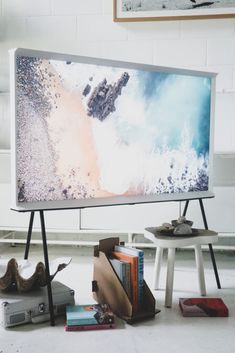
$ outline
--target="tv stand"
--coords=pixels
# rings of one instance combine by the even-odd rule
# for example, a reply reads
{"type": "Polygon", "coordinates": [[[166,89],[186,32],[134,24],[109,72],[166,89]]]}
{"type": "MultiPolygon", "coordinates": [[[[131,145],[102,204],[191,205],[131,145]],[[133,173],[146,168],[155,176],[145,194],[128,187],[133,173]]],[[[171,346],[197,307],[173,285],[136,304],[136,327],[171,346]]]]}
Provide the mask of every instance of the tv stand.
{"type": "MultiPolygon", "coordinates": [[[[55,325],[54,313],[53,304],[52,291],[51,287],[50,272],[49,264],[48,251],[46,233],[45,223],[44,218],[44,212],[43,210],[39,210],[40,217],[41,231],[43,248],[45,267],[48,296],[50,319],[51,326],[55,325]]],[[[35,211],[31,211],[29,225],[25,250],[24,259],[28,259],[30,244],[33,226],[34,217],[35,211]]]]}
{"type": "MultiPolygon", "coordinates": [[[[211,258],[213,267],[216,280],[218,289],[221,289],[221,286],[219,277],[216,263],[213,249],[212,244],[208,244],[211,258]]],[[[201,198],[198,199],[202,216],[205,229],[208,230],[208,225],[205,213],[203,202],[201,198]]],[[[186,200],[186,201],[183,212],[183,216],[186,216],[187,211],[189,203],[190,200],[186,200]]]]}
{"type": "MultiPolygon", "coordinates": [[[[43,249],[44,256],[45,266],[47,281],[48,299],[49,305],[50,320],[51,326],[54,326],[55,324],[53,305],[53,300],[51,286],[50,273],[47,242],[46,231],[44,216],[44,210],[39,210],[35,211],[31,211],[26,243],[25,250],[24,259],[28,259],[29,250],[30,246],[31,239],[33,226],[35,212],[39,212],[40,218],[41,230],[43,249]]],[[[221,286],[214,254],[212,244],[208,244],[209,246],[210,254],[212,262],[218,288],[221,289],[221,286]]],[[[208,230],[208,226],[205,213],[203,202],[201,198],[198,199],[202,216],[205,229],[208,230]]],[[[186,216],[190,199],[186,201],[183,212],[183,216],[186,216]]]]}

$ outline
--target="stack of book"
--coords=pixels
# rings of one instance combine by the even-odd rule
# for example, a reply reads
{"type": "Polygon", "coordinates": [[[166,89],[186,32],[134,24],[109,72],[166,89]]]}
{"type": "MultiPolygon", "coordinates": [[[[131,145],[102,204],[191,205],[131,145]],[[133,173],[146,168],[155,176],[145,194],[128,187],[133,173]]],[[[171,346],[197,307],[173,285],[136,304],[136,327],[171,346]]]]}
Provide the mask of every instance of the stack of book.
{"type": "Polygon", "coordinates": [[[110,308],[108,304],[91,304],[87,305],[70,305],[66,307],[66,321],[65,330],[68,331],[96,330],[101,329],[109,329],[115,327],[115,320],[114,315],[110,308]]]}
{"type": "Polygon", "coordinates": [[[133,306],[133,311],[136,312],[141,308],[143,301],[144,272],[144,254],[143,250],[122,246],[115,246],[110,261],[126,292],[133,306]]]}

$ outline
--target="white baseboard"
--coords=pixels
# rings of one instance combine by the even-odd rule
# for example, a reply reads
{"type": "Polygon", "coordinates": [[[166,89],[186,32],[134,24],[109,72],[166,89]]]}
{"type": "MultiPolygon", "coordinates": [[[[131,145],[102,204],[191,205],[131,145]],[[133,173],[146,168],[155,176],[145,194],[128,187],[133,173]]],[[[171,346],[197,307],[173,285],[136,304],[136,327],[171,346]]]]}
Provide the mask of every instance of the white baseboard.
{"type": "MultiPolygon", "coordinates": [[[[127,245],[142,248],[155,248],[154,244],[144,238],[143,231],[134,231],[98,230],[87,230],[89,229],[73,231],[69,230],[68,231],[56,229],[55,230],[49,229],[47,232],[47,241],[48,245],[56,245],[60,246],[64,245],[69,246],[93,246],[97,245],[100,239],[111,237],[118,237],[127,245]]],[[[13,245],[26,243],[27,229],[0,229],[0,244],[9,244],[13,245]]],[[[219,233],[219,242],[213,245],[214,250],[226,251],[229,250],[235,250],[235,233],[219,233]]],[[[42,244],[40,229],[34,229],[30,243],[38,245],[42,244]]],[[[208,250],[208,246],[203,246],[203,250],[208,250]]]]}

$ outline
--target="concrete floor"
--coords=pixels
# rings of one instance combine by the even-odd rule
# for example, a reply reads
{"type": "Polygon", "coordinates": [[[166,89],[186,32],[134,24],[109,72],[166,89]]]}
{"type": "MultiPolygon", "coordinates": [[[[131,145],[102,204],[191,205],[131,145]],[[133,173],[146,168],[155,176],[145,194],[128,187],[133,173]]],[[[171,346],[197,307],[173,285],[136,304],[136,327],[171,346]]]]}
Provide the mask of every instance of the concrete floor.
{"type": "MultiPolygon", "coordinates": [[[[216,259],[222,286],[221,290],[217,289],[213,271],[211,265],[209,254],[204,252],[207,295],[211,297],[221,297],[228,306],[230,314],[229,318],[185,318],[181,315],[178,305],[178,297],[199,297],[198,290],[197,274],[195,266],[194,254],[191,250],[177,251],[174,286],[173,305],[171,309],[164,307],[164,289],[152,292],[156,298],[157,307],[162,311],[155,318],[132,326],[118,319],[116,328],[112,330],[77,332],[64,332],[64,318],[56,318],[56,327],[51,327],[48,322],[39,324],[28,324],[8,329],[0,328],[0,353],[38,353],[47,352],[62,353],[67,352],[71,353],[84,352],[89,353],[94,352],[111,353],[123,352],[134,353],[148,353],[152,352],[169,353],[230,353],[235,352],[235,336],[234,332],[235,322],[235,252],[216,253],[216,259]]],[[[60,281],[75,290],[75,299],[77,304],[88,304],[94,302],[91,292],[91,284],[93,268],[92,259],[92,248],[87,248],[52,246],[48,248],[50,260],[63,256],[72,256],[72,263],[56,276],[56,280],[60,281]]],[[[145,280],[151,289],[154,258],[154,250],[145,250],[145,280]]],[[[0,245],[0,257],[22,259],[24,251],[22,246],[12,247],[0,245]]],[[[36,262],[43,259],[41,246],[31,246],[29,259],[36,262]]],[[[165,273],[164,265],[160,283],[162,288],[164,287],[165,273]]]]}

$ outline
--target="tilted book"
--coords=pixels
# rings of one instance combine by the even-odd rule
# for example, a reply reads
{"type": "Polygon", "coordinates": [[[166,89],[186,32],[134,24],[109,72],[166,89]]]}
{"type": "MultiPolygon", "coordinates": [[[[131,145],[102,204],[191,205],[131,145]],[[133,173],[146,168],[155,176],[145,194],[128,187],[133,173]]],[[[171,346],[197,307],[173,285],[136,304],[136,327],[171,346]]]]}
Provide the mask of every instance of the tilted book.
{"type": "Polygon", "coordinates": [[[123,286],[129,298],[131,299],[131,284],[130,263],[126,261],[119,260],[114,258],[110,258],[112,259],[109,259],[113,267],[123,286]]]}
{"type": "Polygon", "coordinates": [[[143,302],[143,293],[144,273],[144,251],[139,249],[128,247],[123,246],[119,245],[116,245],[113,250],[138,257],[138,303],[140,306],[143,302]]]}
{"type": "Polygon", "coordinates": [[[108,304],[89,304],[87,305],[74,305],[72,306],[70,305],[66,307],[66,323],[68,326],[81,325],[88,325],[109,324],[113,324],[114,322],[114,315],[110,308],[108,304]]]}
{"type": "Polygon", "coordinates": [[[131,293],[132,291],[131,300],[133,308],[133,311],[136,312],[138,311],[138,258],[139,257],[131,255],[122,253],[124,252],[113,251],[112,254],[113,257],[120,260],[129,262],[131,267],[131,293]]]}
{"type": "Polygon", "coordinates": [[[179,301],[179,305],[182,312],[183,316],[190,317],[227,317],[229,312],[227,307],[221,298],[180,298],[179,301]]]}

